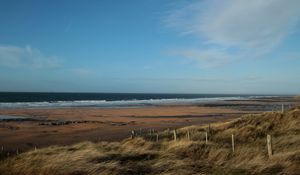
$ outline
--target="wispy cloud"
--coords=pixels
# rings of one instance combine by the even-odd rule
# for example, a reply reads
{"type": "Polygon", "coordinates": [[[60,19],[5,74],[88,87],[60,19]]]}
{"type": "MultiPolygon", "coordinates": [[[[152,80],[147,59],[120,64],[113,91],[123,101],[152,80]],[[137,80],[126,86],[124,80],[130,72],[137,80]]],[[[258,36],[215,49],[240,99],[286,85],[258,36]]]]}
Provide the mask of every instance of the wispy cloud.
{"type": "Polygon", "coordinates": [[[0,66],[4,67],[15,68],[21,67],[26,68],[34,69],[51,68],[55,68],[60,66],[62,61],[56,56],[48,56],[44,54],[39,50],[35,48],[33,48],[29,45],[22,47],[7,45],[0,45],[0,66]]]}
{"type": "Polygon", "coordinates": [[[69,72],[74,75],[82,77],[94,75],[95,73],[95,71],[90,69],[82,68],[76,68],[72,69],[69,69],[69,72]]]}
{"type": "Polygon", "coordinates": [[[234,59],[231,55],[227,53],[222,50],[214,49],[175,49],[167,51],[170,56],[171,55],[179,57],[183,57],[195,62],[199,63],[199,65],[205,67],[209,68],[221,66],[234,59]]]}
{"type": "Polygon", "coordinates": [[[253,0],[249,1],[237,0],[229,0],[225,1],[217,0],[204,0],[191,3],[187,5],[179,7],[169,12],[165,20],[167,26],[177,30],[180,34],[197,36],[209,50],[200,49],[191,53],[190,49],[177,54],[187,58],[194,57],[203,62],[203,60],[215,62],[217,60],[222,62],[231,58],[235,58],[260,57],[273,51],[289,34],[293,33],[300,20],[300,1],[296,0],[290,0],[286,1],[278,0],[253,0]],[[217,50],[212,48],[218,48],[217,50]]]}

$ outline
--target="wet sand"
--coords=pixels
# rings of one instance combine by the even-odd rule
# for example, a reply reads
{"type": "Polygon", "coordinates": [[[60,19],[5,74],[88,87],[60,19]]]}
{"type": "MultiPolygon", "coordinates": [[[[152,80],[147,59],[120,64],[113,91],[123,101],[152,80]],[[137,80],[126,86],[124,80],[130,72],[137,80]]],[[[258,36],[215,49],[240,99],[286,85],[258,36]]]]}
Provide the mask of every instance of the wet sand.
{"type": "Polygon", "coordinates": [[[162,106],[158,106],[138,108],[65,108],[45,109],[0,109],[0,115],[12,115],[28,117],[31,120],[17,121],[0,121],[0,146],[3,146],[6,151],[14,152],[15,150],[24,151],[38,147],[43,147],[51,145],[67,145],[83,141],[118,141],[130,136],[130,130],[145,130],[154,129],[159,131],[169,128],[171,129],[191,125],[201,125],[209,123],[227,121],[239,117],[244,114],[261,112],[281,109],[281,104],[285,104],[286,108],[296,105],[300,105],[300,101],[293,98],[274,98],[267,99],[240,101],[226,101],[193,105],[162,106]]]}

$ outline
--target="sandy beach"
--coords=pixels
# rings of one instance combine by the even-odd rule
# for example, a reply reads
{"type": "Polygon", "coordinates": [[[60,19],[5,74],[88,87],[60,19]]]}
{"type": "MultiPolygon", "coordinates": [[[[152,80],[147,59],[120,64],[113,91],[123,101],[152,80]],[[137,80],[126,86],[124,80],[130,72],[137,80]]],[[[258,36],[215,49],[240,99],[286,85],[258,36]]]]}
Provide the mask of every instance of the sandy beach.
{"type": "Polygon", "coordinates": [[[8,115],[28,117],[28,120],[4,121],[0,121],[0,144],[8,151],[14,151],[17,149],[21,151],[32,149],[35,147],[45,147],[51,145],[67,145],[83,141],[118,141],[130,136],[130,131],[133,130],[146,132],[150,129],[154,129],[158,131],[192,125],[201,125],[209,123],[229,121],[244,114],[251,114],[274,110],[281,110],[281,104],[285,104],[286,108],[299,104],[299,100],[292,98],[264,98],[266,99],[247,100],[240,101],[236,100],[230,101],[223,101],[211,103],[205,103],[197,105],[158,106],[137,108],[55,108],[41,109],[37,108],[31,109],[27,108],[19,109],[0,109],[0,115],[8,115]]]}

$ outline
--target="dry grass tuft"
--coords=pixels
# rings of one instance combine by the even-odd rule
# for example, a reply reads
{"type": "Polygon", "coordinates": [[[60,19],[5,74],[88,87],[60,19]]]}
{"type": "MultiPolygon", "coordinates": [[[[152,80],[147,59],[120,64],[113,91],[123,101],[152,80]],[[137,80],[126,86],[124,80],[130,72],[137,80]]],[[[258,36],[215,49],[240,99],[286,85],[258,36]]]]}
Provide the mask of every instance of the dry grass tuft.
{"type": "Polygon", "coordinates": [[[150,136],[139,137],[132,139],[126,139],[121,142],[103,142],[97,143],[85,142],[70,146],[60,147],[54,146],[24,153],[17,156],[5,159],[0,162],[0,175],[14,175],[18,174],[29,175],[45,175],[52,174],[63,175],[104,174],[197,174],[295,174],[300,173],[300,107],[296,107],[284,113],[274,112],[252,115],[246,115],[233,121],[220,124],[213,124],[208,131],[208,126],[194,126],[182,128],[177,130],[179,139],[173,142],[173,133],[166,131],[159,133],[159,143],[153,140],[149,140],[150,136]],[[269,159],[266,147],[266,134],[271,134],[273,138],[273,147],[274,155],[269,159]],[[231,134],[235,134],[235,153],[232,152],[231,143],[231,134]],[[208,144],[205,143],[205,132],[208,132],[209,140],[208,144]],[[187,131],[189,130],[191,140],[187,140],[187,131]]]}

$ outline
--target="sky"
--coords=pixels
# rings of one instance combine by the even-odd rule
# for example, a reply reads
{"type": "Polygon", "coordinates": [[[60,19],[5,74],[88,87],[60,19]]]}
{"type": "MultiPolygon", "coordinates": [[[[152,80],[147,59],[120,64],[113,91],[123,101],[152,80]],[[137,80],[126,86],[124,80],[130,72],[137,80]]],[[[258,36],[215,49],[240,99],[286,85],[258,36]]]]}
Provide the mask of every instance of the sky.
{"type": "Polygon", "coordinates": [[[300,94],[300,0],[294,0],[191,0],[186,1],[162,0],[12,0],[0,0],[0,91],[43,92],[118,92],[141,93],[204,93],[239,94],[300,94]]]}

